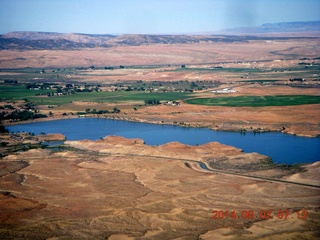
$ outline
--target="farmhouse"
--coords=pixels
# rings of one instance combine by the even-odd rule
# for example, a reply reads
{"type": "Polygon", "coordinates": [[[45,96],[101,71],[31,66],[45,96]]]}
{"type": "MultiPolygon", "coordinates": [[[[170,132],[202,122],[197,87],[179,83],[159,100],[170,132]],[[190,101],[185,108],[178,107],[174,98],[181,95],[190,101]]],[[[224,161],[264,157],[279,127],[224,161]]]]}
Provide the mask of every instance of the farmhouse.
{"type": "Polygon", "coordinates": [[[231,89],[233,88],[225,88],[222,90],[215,90],[211,92],[216,93],[234,93],[238,91],[231,89]]]}
{"type": "Polygon", "coordinates": [[[307,81],[305,79],[301,78],[291,78],[290,80],[289,78],[290,82],[298,81],[299,82],[307,81]]]}
{"type": "Polygon", "coordinates": [[[180,106],[180,102],[176,101],[169,101],[165,103],[165,105],[176,106],[180,106]]]}

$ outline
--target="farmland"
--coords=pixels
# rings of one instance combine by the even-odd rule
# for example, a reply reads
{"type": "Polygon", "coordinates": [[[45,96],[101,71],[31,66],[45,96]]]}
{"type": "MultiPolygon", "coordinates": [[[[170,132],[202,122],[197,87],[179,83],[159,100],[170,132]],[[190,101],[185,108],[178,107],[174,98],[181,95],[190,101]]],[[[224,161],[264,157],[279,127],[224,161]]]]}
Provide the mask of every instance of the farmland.
{"type": "Polygon", "coordinates": [[[128,101],[141,102],[141,103],[145,100],[153,99],[157,99],[163,101],[167,101],[187,98],[191,96],[191,93],[171,92],[163,92],[155,93],[134,91],[104,92],[81,92],[69,95],[63,96],[50,97],[44,96],[35,96],[36,94],[43,93],[45,94],[51,91],[47,90],[29,90],[24,87],[26,86],[0,86],[0,91],[2,99],[7,100],[21,100],[26,99],[32,102],[36,105],[62,105],[70,103],[74,101],[92,102],[105,103],[116,103],[128,101]]]}
{"type": "MultiPolygon", "coordinates": [[[[7,102],[27,101],[35,107],[35,112],[49,116],[48,120],[72,116],[87,109],[97,110],[91,113],[109,112],[104,117],[112,117],[114,108],[118,109],[116,117],[122,119],[133,121],[146,121],[156,123],[179,124],[186,126],[197,126],[208,127],[219,130],[237,131],[257,129],[261,131],[283,131],[284,125],[287,132],[310,136],[318,136],[320,127],[314,116],[318,115],[319,101],[319,64],[315,54],[300,65],[301,59],[280,60],[231,62],[224,62],[213,64],[172,65],[163,63],[159,65],[135,65],[72,67],[66,67],[2,69],[0,75],[5,81],[0,85],[1,99],[7,102]],[[233,93],[225,95],[213,93],[223,89],[232,89],[233,93]],[[182,103],[180,107],[165,105],[171,101],[177,101],[182,103]],[[145,102],[155,100],[161,104],[147,106],[145,102]],[[293,82],[289,79],[300,79],[293,82]]],[[[19,104],[15,103],[15,107],[19,108],[19,104]]]]}
{"type": "Polygon", "coordinates": [[[203,98],[188,99],[186,102],[190,104],[195,104],[211,106],[218,106],[241,107],[255,107],[278,106],[287,106],[307,104],[320,104],[320,96],[295,95],[280,95],[276,96],[249,96],[227,97],[203,98]]]}

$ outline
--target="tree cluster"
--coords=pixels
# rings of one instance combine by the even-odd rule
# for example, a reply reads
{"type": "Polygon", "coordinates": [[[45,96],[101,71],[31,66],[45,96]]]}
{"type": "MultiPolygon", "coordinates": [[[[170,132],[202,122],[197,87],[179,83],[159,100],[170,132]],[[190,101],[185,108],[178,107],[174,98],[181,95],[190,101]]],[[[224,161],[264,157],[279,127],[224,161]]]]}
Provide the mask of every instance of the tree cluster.
{"type": "Polygon", "coordinates": [[[145,105],[159,105],[160,103],[160,101],[156,99],[151,99],[143,101],[145,102],[145,105]]]}
{"type": "Polygon", "coordinates": [[[18,111],[16,110],[11,113],[7,115],[4,114],[4,112],[0,113],[0,120],[10,120],[10,119],[14,121],[20,120],[22,121],[32,119],[42,118],[46,118],[47,116],[48,115],[40,114],[36,114],[27,110],[22,111],[18,111]]]}
{"type": "Polygon", "coordinates": [[[114,113],[118,113],[121,111],[118,108],[114,107],[113,110],[113,112],[111,112],[108,110],[100,110],[92,109],[92,110],[89,108],[85,109],[85,112],[77,112],[78,115],[93,114],[103,114],[114,113]]]}

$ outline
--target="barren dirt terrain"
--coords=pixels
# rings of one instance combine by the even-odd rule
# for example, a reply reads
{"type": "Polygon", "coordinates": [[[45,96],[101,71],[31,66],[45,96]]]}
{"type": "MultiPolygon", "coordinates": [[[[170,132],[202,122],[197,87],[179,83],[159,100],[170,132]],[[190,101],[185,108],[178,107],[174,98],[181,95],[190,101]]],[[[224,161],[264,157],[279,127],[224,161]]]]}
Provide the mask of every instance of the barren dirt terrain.
{"type": "Polygon", "coordinates": [[[259,166],[266,157],[258,154],[245,154],[236,148],[215,143],[192,147],[176,143],[171,143],[156,147],[147,146],[139,139],[126,139],[118,137],[108,137],[98,141],[69,141],[65,143],[74,149],[55,152],[47,150],[35,149],[8,156],[2,159],[2,167],[11,171],[2,172],[1,185],[1,219],[0,235],[2,239],[85,239],[89,238],[104,239],[291,239],[316,239],[319,225],[319,184],[318,179],[319,163],[305,166],[308,174],[296,174],[287,179],[293,182],[277,182],[278,178],[271,178],[280,173],[287,175],[281,170],[266,170],[269,180],[229,174],[201,169],[198,161],[206,162],[212,158],[221,157],[229,159],[225,169],[236,159],[259,166]],[[226,217],[214,219],[214,210],[235,211],[235,217],[226,217]],[[264,220],[259,211],[269,211],[273,214],[264,220]],[[252,219],[245,214],[249,211],[255,212],[252,219]],[[294,182],[301,182],[312,185],[298,185],[294,182]],[[282,212],[286,212],[286,217],[282,217],[282,212]],[[306,217],[301,213],[308,213],[306,217]],[[25,165],[19,166],[22,161],[25,165]]]}
{"type": "Polygon", "coordinates": [[[88,67],[92,65],[97,66],[137,65],[172,64],[193,64],[214,63],[244,61],[252,61],[282,59],[293,59],[301,57],[319,57],[319,48],[318,39],[294,39],[292,40],[274,40],[225,43],[209,43],[187,44],[159,44],[135,46],[121,46],[109,48],[102,48],[82,49],[69,51],[65,50],[26,50],[22,51],[12,50],[6,50],[0,51],[0,68],[16,68],[33,67],[37,68],[52,67],[88,67]]]}

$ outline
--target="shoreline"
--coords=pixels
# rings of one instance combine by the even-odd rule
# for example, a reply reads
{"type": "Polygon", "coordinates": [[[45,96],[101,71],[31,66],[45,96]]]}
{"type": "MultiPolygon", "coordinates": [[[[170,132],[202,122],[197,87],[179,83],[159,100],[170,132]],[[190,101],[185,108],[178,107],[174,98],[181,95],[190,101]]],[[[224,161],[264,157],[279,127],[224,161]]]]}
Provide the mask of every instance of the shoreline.
{"type": "MultiPolygon", "coordinates": [[[[284,134],[294,135],[295,136],[302,137],[315,138],[320,137],[320,134],[308,134],[298,133],[291,131],[285,131],[278,128],[269,128],[267,127],[262,129],[258,128],[260,130],[253,129],[239,128],[239,126],[230,126],[227,128],[213,128],[207,124],[200,122],[196,123],[187,123],[181,124],[177,122],[161,121],[151,121],[147,119],[137,119],[133,117],[127,116],[111,115],[109,116],[105,115],[89,114],[81,117],[77,115],[61,116],[57,116],[23,121],[13,122],[4,122],[2,123],[4,127],[8,126],[12,126],[21,124],[25,124],[51,121],[68,119],[85,118],[102,118],[114,120],[120,120],[124,121],[144,123],[164,125],[168,125],[184,127],[189,128],[207,128],[216,131],[220,131],[246,133],[259,133],[276,132],[280,132],[284,134]]],[[[225,124],[231,124],[226,122],[225,124]]]]}

